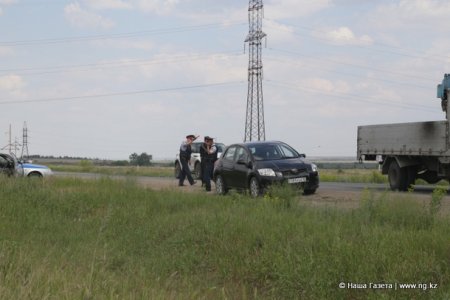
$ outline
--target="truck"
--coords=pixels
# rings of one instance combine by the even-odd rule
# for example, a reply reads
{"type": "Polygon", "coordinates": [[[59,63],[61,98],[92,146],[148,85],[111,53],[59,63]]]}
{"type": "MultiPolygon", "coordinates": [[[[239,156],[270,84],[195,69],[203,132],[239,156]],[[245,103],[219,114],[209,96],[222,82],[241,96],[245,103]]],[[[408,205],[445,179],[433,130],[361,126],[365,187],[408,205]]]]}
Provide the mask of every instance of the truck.
{"type": "Polygon", "coordinates": [[[433,184],[441,180],[450,180],[450,135],[449,131],[450,113],[449,101],[450,91],[450,74],[445,74],[442,83],[437,86],[437,97],[441,99],[441,106],[446,115],[446,120],[419,122],[357,126],[357,157],[360,162],[367,161],[379,161],[382,174],[387,174],[391,190],[407,191],[419,178],[433,184]]]}

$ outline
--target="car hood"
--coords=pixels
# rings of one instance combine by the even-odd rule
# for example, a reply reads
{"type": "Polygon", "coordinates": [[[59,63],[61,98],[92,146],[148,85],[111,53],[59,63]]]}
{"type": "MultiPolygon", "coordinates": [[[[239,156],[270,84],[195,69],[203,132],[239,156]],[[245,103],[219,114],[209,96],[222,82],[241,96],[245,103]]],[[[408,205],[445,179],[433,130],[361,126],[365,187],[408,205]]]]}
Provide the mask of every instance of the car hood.
{"type": "Polygon", "coordinates": [[[266,161],[257,161],[256,164],[257,169],[266,168],[270,168],[274,170],[275,171],[284,171],[294,169],[302,170],[306,169],[310,169],[311,163],[307,162],[302,158],[295,158],[291,159],[285,159],[266,161]]]}
{"type": "Polygon", "coordinates": [[[23,169],[24,168],[35,169],[50,169],[47,166],[35,164],[25,163],[26,164],[22,164],[23,169]]]}

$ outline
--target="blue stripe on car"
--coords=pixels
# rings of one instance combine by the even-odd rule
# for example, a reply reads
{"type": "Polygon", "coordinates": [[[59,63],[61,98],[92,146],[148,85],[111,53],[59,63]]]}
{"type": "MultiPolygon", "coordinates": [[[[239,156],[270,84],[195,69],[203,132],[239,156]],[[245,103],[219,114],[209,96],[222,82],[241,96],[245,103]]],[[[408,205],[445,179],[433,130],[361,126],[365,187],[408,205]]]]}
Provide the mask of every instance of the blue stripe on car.
{"type": "Polygon", "coordinates": [[[42,165],[28,164],[23,164],[23,166],[22,164],[23,168],[27,168],[40,169],[48,169],[48,167],[42,165]]]}

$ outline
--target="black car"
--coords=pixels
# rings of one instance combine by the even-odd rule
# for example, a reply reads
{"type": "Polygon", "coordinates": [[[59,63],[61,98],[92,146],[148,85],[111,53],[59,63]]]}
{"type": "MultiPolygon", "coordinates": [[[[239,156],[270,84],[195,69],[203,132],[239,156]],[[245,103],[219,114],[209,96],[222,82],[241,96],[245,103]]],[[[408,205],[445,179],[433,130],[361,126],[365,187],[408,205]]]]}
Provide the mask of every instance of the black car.
{"type": "Polygon", "coordinates": [[[263,142],[250,142],[235,144],[228,146],[222,156],[216,163],[214,171],[214,177],[217,194],[226,194],[230,188],[241,189],[249,189],[252,196],[256,197],[262,194],[265,188],[275,182],[293,184],[304,190],[304,194],[313,194],[319,186],[319,177],[317,167],[313,164],[306,161],[304,154],[300,154],[294,149],[285,143],[277,141],[265,141],[263,142]]]}

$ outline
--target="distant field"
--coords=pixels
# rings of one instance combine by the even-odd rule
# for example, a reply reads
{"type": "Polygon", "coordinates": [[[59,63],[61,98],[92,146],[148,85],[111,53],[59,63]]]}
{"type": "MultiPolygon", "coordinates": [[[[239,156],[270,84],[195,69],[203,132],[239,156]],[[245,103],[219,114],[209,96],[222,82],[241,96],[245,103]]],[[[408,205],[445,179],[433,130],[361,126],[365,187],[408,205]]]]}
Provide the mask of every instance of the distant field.
{"type": "Polygon", "coordinates": [[[163,177],[174,177],[174,167],[147,167],[125,166],[116,167],[114,166],[100,166],[89,164],[77,164],[75,165],[48,165],[53,171],[70,172],[82,172],[95,173],[109,175],[121,175],[140,176],[163,177]]]}
{"type": "Polygon", "coordinates": [[[53,177],[49,181],[0,178],[0,299],[393,299],[450,299],[449,217],[440,215],[439,209],[444,193],[436,189],[425,206],[409,199],[407,194],[363,194],[359,208],[352,210],[310,206],[288,188],[273,188],[266,197],[254,200],[239,193],[224,197],[175,191],[153,191],[140,187],[131,178],[127,181],[114,181],[110,179],[86,180],[53,177]],[[365,288],[351,288],[353,284],[372,284],[386,284],[383,289],[365,288]],[[400,288],[400,284],[422,284],[414,289],[400,288]]]}
{"type": "MultiPolygon", "coordinates": [[[[91,164],[80,164],[72,165],[49,165],[53,171],[72,172],[85,172],[112,175],[150,176],[153,177],[174,177],[174,167],[135,167],[131,166],[127,167],[98,166],[91,164]]],[[[319,169],[320,175],[320,180],[324,182],[350,182],[373,183],[387,183],[387,177],[381,174],[378,170],[370,169],[339,169],[319,169]]]]}

